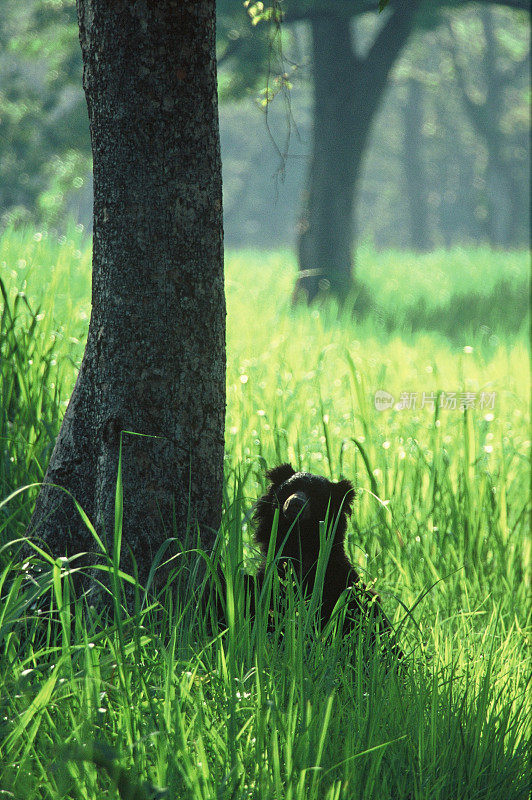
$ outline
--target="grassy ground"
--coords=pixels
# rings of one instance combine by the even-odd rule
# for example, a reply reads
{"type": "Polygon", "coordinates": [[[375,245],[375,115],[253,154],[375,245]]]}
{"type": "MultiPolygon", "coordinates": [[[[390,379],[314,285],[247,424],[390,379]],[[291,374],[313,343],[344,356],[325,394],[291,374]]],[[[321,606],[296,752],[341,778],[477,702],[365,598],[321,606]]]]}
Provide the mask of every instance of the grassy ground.
{"type": "MultiPolygon", "coordinates": [[[[197,608],[193,553],[184,551],[173,578],[190,602],[179,606],[169,588],[157,605],[145,605],[132,617],[119,606],[123,580],[116,573],[110,621],[102,627],[98,612],[71,593],[67,563],[45,564],[36,586],[29,588],[11,540],[24,533],[33,491],[22,492],[0,508],[0,570],[0,798],[137,798],[158,796],[155,787],[165,787],[169,798],[366,798],[385,799],[526,798],[529,794],[526,748],[529,731],[526,643],[530,557],[528,546],[528,352],[525,338],[528,255],[461,250],[418,256],[360,250],[359,275],[374,299],[371,315],[360,325],[321,310],[288,309],[294,266],[290,254],[230,253],[227,260],[228,332],[227,455],[223,533],[231,597],[228,634],[215,635],[197,608]],[[252,626],[240,607],[239,546],[248,536],[246,513],[263,486],[263,468],[285,460],[315,473],[352,478],[358,490],[349,536],[350,555],[369,581],[374,578],[408,655],[404,672],[386,671],[377,654],[365,656],[357,643],[309,636],[312,624],[299,600],[270,636],[260,615],[252,626]],[[379,412],[373,400],[378,389],[394,397],[391,407],[379,412]]],[[[61,242],[38,232],[7,232],[0,241],[0,272],[5,294],[0,329],[0,498],[41,477],[81,358],[89,313],[89,252],[79,231],[72,230],[61,242]]]]}

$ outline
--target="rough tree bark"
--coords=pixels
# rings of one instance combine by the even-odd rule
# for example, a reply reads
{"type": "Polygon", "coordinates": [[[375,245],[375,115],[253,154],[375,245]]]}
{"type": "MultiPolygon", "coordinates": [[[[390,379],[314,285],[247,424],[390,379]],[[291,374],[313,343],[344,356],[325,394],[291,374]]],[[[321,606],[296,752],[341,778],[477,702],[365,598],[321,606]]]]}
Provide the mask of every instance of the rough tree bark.
{"type": "Polygon", "coordinates": [[[308,303],[325,293],[333,293],[341,302],[353,287],[352,243],[354,239],[353,218],[357,187],[372,122],[380,104],[390,71],[412,30],[420,0],[397,0],[389,17],[379,32],[365,58],[357,55],[353,47],[349,17],[328,15],[311,19],[313,51],[314,105],[313,144],[306,192],[304,198],[298,238],[298,261],[301,274],[297,280],[294,297],[304,296],[308,303]]]}
{"type": "Polygon", "coordinates": [[[96,548],[67,494],[50,485],[64,486],[73,494],[110,544],[112,540],[114,501],[121,430],[149,436],[122,435],[124,495],[123,536],[138,563],[140,580],[145,580],[158,546],[170,535],[182,536],[189,522],[199,522],[203,544],[209,546],[220,523],[222,493],[225,398],[225,316],[221,182],[215,58],[215,0],[159,0],[155,3],[126,0],[77,0],[78,16],[94,163],[94,221],[92,311],[84,359],[31,521],[30,534],[43,538],[55,556],[96,548]]]}

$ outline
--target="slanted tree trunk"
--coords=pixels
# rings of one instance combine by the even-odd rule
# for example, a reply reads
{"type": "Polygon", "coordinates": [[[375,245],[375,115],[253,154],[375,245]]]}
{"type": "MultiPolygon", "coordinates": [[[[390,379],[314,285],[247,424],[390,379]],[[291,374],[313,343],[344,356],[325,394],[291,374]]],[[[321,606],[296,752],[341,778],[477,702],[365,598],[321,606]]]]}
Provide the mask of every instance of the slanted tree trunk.
{"type": "Polygon", "coordinates": [[[354,238],[353,215],[362,163],[372,123],[384,91],[389,74],[413,27],[419,0],[398,0],[365,57],[357,56],[353,47],[349,17],[327,15],[311,19],[313,50],[314,107],[313,143],[306,191],[304,197],[298,237],[298,261],[300,272],[293,297],[304,296],[309,303],[319,295],[330,293],[342,301],[354,285],[352,250],[354,238]]]}
{"type": "Polygon", "coordinates": [[[123,540],[130,547],[137,562],[141,581],[146,579],[154,554],[167,536],[183,536],[188,523],[199,523],[203,544],[209,546],[220,523],[225,401],[225,319],[221,183],[215,51],[215,0],[144,3],[127,0],[78,0],[78,16],[94,163],[94,218],[92,312],[83,362],[30,524],[31,535],[43,538],[55,556],[96,548],[68,496],[51,484],[65,487],[73,494],[110,545],[112,538],[116,481],[121,431],[124,491],[123,540]]]}

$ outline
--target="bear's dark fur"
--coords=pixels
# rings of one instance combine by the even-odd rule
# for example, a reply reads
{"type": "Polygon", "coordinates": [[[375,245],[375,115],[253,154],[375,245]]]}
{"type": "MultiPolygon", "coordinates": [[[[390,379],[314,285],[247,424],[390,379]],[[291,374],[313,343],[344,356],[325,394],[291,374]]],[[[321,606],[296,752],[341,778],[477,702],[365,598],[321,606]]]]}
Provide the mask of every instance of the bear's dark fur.
{"type": "MultiPolygon", "coordinates": [[[[394,638],[393,628],[382,607],[379,596],[372,588],[365,585],[345,553],[345,537],[348,519],[354,499],[354,490],[350,481],[344,480],[334,483],[323,477],[304,472],[297,472],[287,463],[271,469],[267,474],[270,485],[264,495],[257,500],[253,513],[255,529],[254,540],[261,553],[261,561],[256,578],[259,592],[263,586],[266,572],[266,558],[274,525],[275,511],[279,511],[275,542],[275,561],[280,578],[282,592],[288,573],[287,565],[289,561],[305,596],[310,596],[315,582],[320,546],[320,522],[327,521],[327,536],[331,536],[330,553],[324,575],[320,614],[322,627],[329,621],[338,600],[345,591],[348,595],[342,631],[343,636],[361,626],[368,632],[368,641],[375,643],[377,635],[389,652],[400,658],[402,653],[394,638]]],[[[244,587],[253,615],[255,598],[253,577],[244,574],[244,587]]],[[[217,613],[220,621],[225,618],[218,603],[217,613]]],[[[219,580],[224,588],[223,577],[219,580]]]]}
{"type": "Polygon", "coordinates": [[[335,484],[323,477],[303,472],[297,472],[287,463],[270,470],[267,474],[270,484],[268,490],[257,502],[254,510],[255,534],[254,539],[262,554],[262,561],[256,578],[261,586],[264,577],[265,564],[276,508],[279,512],[274,554],[283,556],[276,561],[280,575],[284,578],[286,561],[290,561],[305,593],[310,595],[314,585],[320,546],[320,522],[327,520],[327,527],[334,531],[330,555],[324,578],[321,613],[323,623],[327,622],[340,595],[350,585],[359,582],[359,577],[348,560],[344,548],[345,532],[354,497],[353,485],[346,479],[335,484]]]}
{"type": "Polygon", "coordinates": [[[341,595],[347,590],[349,594],[343,629],[344,635],[361,623],[370,625],[372,642],[376,633],[387,637],[392,650],[399,657],[400,651],[393,637],[393,629],[382,607],[379,596],[373,589],[365,585],[347,557],[345,550],[345,533],[354,498],[353,485],[347,480],[332,482],[323,477],[304,472],[296,472],[290,464],[284,464],[267,472],[270,485],[267,492],[257,501],[254,512],[255,540],[263,556],[256,579],[261,586],[264,579],[265,565],[276,509],[279,513],[274,552],[283,557],[276,559],[280,576],[284,577],[286,560],[290,560],[305,594],[309,595],[314,587],[320,544],[320,522],[327,520],[327,527],[333,538],[324,577],[321,607],[322,626],[328,622],[341,595]]]}

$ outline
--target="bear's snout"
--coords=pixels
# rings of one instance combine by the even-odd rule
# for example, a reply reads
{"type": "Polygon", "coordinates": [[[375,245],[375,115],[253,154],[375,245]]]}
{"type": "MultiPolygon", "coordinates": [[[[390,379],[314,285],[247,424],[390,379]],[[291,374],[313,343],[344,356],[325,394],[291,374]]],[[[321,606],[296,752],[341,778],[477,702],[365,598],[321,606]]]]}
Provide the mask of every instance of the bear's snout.
{"type": "Polygon", "coordinates": [[[283,514],[291,523],[299,516],[300,520],[309,517],[309,499],[305,493],[301,491],[297,491],[288,497],[283,506],[283,514]]]}

